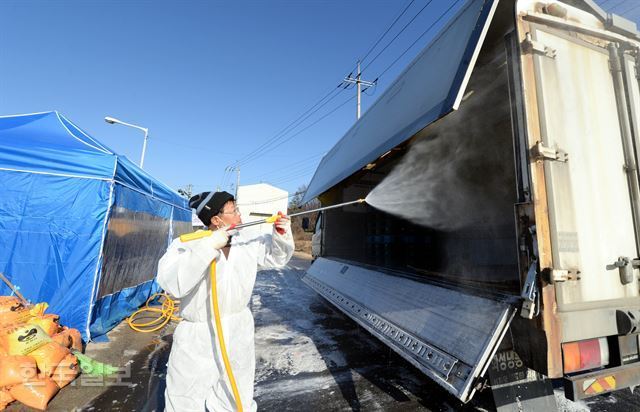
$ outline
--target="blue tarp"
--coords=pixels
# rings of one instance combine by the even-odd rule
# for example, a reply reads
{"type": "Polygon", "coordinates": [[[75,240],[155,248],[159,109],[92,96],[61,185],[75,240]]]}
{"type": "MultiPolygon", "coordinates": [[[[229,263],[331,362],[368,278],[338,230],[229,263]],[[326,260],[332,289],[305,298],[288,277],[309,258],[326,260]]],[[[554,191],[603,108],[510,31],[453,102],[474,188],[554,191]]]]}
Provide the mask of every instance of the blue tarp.
{"type": "MultiPolygon", "coordinates": [[[[63,324],[79,329],[87,339],[103,334],[149,297],[158,288],[154,281],[157,259],[172,238],[190,228],[191,214],[185,199],[125,158],[117,154],[56,112],[0,117],[0,243],[0,271],[19,287],[26,298],[34,302],[47,301],[51,312],[59,314],[63,324]]],[[[0,295],[10,294],[10,289],[0,283],[0,295]]]]}

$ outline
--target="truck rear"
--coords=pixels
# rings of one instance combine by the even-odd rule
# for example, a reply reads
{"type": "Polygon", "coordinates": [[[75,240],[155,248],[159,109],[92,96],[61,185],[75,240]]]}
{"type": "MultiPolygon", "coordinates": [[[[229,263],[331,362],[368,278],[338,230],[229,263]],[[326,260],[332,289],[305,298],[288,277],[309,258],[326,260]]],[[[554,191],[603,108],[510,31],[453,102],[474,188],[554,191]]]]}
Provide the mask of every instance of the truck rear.
{"type": "Polygon", "coordinates": [[[576,400],[640,384],[639,340],[640,304],[639,292],[640,188],[638,184],[640,39],[634,23],[605,13],[591,1],[517,1],[472,0],[466,3],[425,49],[323,159],[310,184],[306,200],[317,196],[324,205],[358,199],[374,191],[373,206],[356,206],[324,211],[314,233],[314,262],[303,279],[312,288],[464,403],[483,385],[489,369],[501,367],[495,352],[514,351],[514,360],[547,377],[564,379],[566,397],[576,400]]]}

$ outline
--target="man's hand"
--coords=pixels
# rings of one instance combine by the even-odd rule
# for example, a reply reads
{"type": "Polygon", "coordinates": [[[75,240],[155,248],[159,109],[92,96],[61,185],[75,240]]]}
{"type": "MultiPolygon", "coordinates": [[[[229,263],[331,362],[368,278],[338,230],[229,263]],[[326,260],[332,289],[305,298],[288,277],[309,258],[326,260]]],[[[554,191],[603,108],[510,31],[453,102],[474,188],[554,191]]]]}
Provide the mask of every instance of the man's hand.
{"type": "Polygon", "coordinates": [[[218,229],[213,232],[211,236],[212,241],[214,249],[220,249],[226,246],[228,242],[229,238],[229,235],[226,230],[222,229],[218,229]]]}
{"type": "Polygon", "coordinates": [[[283,235],[289,232],[290,232],[291,224],[290,220],[286,215],[281,212],[278,212],[279,217],[274,223],[274,229],[278,234],[283,235]]]}

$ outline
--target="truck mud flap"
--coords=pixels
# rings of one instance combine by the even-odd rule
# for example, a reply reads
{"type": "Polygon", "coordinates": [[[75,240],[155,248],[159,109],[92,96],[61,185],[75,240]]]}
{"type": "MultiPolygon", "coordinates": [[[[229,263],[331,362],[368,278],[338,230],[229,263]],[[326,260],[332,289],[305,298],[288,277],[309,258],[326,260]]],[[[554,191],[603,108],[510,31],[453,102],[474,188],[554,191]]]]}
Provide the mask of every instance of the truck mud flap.
{"type": "Polygon", "coordinates": [[[347,263],[319,257],[302,278],[305,283],[347,315],[463,402],[470,400],[475,392],[478,380],[486,371],[516,311],[513,301],[496,300],[467,293],[459,290],[413,280],[347,263]]]}

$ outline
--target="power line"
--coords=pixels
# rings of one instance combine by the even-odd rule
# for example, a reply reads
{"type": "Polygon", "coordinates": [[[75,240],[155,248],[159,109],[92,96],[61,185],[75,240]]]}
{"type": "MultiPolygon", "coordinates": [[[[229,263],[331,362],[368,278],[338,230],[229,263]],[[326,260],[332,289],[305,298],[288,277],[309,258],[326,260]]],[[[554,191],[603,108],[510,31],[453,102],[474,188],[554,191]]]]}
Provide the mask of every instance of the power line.
{"type": "Polygon", "coordinates": [[[321,152],[323,153],[316,154],[311,156],[289,164],[287,166],[270,171],[262,174],[257,177],[262,177],[271,174],[273,174],[282,170],[289,170],[295,166],[299,164],[304,163],[324,155],[327,152],[321,152]]]}
{"type": "Polygon", "coordinates": [[[624,3],[625,3],[626,0],[621,0],[621,1],[612,6],[608,9],[609,12],[618,7],[624,3]]]}
{"type": "Polygon", "coordinates": [[[407,48],[388,66],[377,76],[381,77],[394,65],[423,37],[446,15],[451,11],[456,4],[460,2],[460,0],[456,0],[456,1],[452,3],[450,7],[437,18],[417,39],[407,48]]]}
{"type": "Polygon", "coordinates": [[[304,191],[299,191],[301,192],[296,192],[288,195],[270,199],[253,202],[243,203],[238,203],[238,206],[245,206],[261,204],[268,203],[275,201],[286,199],[305,193],[304,191]]]}
{"type": "MultiPolygon", "coordinates": [[[[334,88],[306,111],[280,131],[270,138],[257,148],[252,151],[236,162],[237,165],[242,165],[254,160],[259,157],[260,152],[271,144],[276,142],[301,124],[307,119],[314,114],[331,100],[337,96],[337,94],[318,107],[317,106],[331,95],[336,90],[334,88]]],[[[411,0],[389,26],[368,51],[362,59],[366,59],[398,21],[406,12],[414,2],[416,0],[411,0]]],[[[342,90],[349,88],[348,83],[342,90]]],[[[408,26],[406,26],[400,31],[402,32],[408,26]]],[[[353,71],[347,76],[350,77],[353,71]]]]}
{"type": "Polygon", "coordinates": [[[244,163],[245,159],[250,157],[254,154],[260,152],[264,148],[268,146],[273,142],[277,141],[280,136],[287,133],[298,124],[303,121],[322,107],[324,106],[341,92],[340,89],[335,95],[330,98],[329,97],[336,92],[337,88],[330,88],[332,89],[313,105],[281,130],[252,151],[248,154],[238,160],[238,163],[244,163]],[[308,113],[315,109],[312,113],[308,113]]]}
{"type": "MultiPolygon", "coordinates": [[[[445,10],[412,44],[406,49],[388,66],[382,71],[378,77],[380,77],[384,74],[394,65],[421,39],[456,6],[461,0],[457,0],[452,3],[450,7],[445,10]]],[[[347,103],[347,102],[355,97],[355,95],[348,100],[344,102],[339,106],[324,116],[284,141],[281,144],[291,139],[304,131],[347,103]]],[[[415,18],[419,14],[433,1],[430,0],[414,17],[403,29],[404,30],[415,18]]],[[[281,183],[289,181],[301,176],[306,175],[304,174],[283,180],[276,180],[276,182],[281,183]]],[[[396,36],[391,42],[395,41],[396,36]]],[[[383,51],[384,51],[384,48],[376,57],[383,51]]]]}
{"type": "MultiPolygon", "coordinates": [[[[289,134],[317,112],[337,96],[343,89],[339,86],[338,93],[335,93],[336,89],[334,89],[325,95],[317,102],[284,128],[258,147],[237,161],[234,165],[244,165],[257,159],[274,150],[275,143],[279,145],[284,144],[316,124],[343,106],[349,101],[357,96],[354,96],[345,101],[338,106],[315,121],[290,136],[286,137],[289,134]]],[[[429,0],[403,27],[367,65],[365,69],[369,67],[407,28],[434,0],[429,0]]],[[[387,72],[405,54],[436,24],[461,0],[456,0],[448,9],[399,56],[388,66],[382,72],[378,77],[387,72]]],[[[368,51],[363,59],[368,57],[396,23],[407,11],[414,1],[412,0],[402,11],[368,51]]],[[[225,178],[225,185],[228,179],[229,178],[225,178]]]]}
{"type": "Polygon", "coordinates": [[[370,48],[365,55],[365,56],[360,59],[362,63],[363,62],[375,48],[391,29],[404,14],[414,2],[416,0],[411,0],[407,5],[386,30],[370,48]]]}
{"type": "MultiPolygon", "coordinates": [[[[293,138],[299,135],[324,119],[336,111],[355,98],[357,97],[355,95],[350,97],[339,105],[324,115],[302,129],[286,138],[278,143],[279,146],[289,141],[293,138]]],[[[246,162],[255,160],[274,150],[275,150],[276,146],[270,146],[256,155],[246,162]]]]}
{"type": "Polygon", "coordinates": [[[339,91],[310,113],[308,113],[305,117],[301,119],[292,127],[284,133],[280,134],[279,136],[275,136],[267,142],[256,149],[237,162],[238,165],[243,165],[254,160],[260,156],[262,152],[270,146],[274,145],[280,140],[284,138],[287,134],[291,132],[309,118],[316,113],[325,106],[331,101],[339,95],[343,90],[339,90],[339,91]]]}
{"type": "Polygon", "coordinates": [[[310,174],[315,170],[315,167],[312,167],[298,173],[278,179],[269,180],[268,182],[275,185],[276,184],[280,184],[288,182],[310,174]]]}
{"type": "Polygon", "coordinates": [[[301,172],[311,168],[316,168],[317,164],[315,162],[299,165],[295,168],[293,168],[290,170],[284,173],[276,174],[268,176],[262,179],[262,180],[266,180],[270,179],[275,180],[281,179],[301,172]]]}
{"type": "Polygon", "coordinates": [[[635,4],[629,9],[620,13],[624,15],[629,13],[639,8],[640,8],[640,4],[635,4]]]}
{"type": "Polygon", "coordinates": [[[406,29],[432,2],[434,0],[429,0],[413,17],[394,37],[379,53],[362,69],[363,73],[385,50],[386,50],[406,29]]]}

